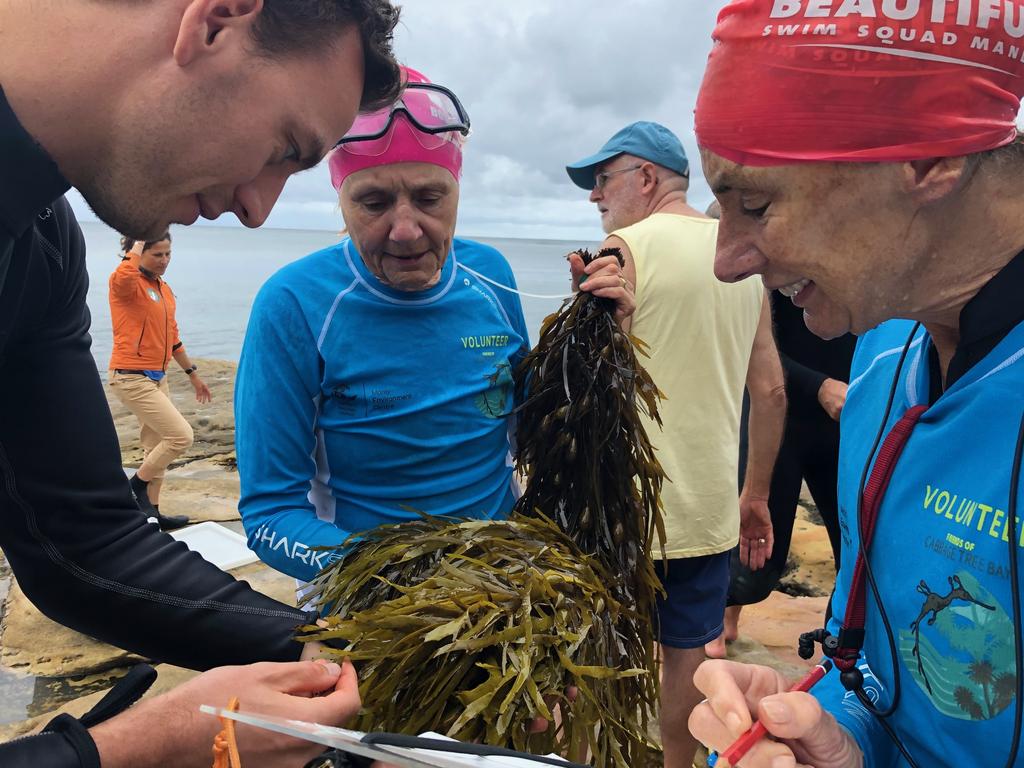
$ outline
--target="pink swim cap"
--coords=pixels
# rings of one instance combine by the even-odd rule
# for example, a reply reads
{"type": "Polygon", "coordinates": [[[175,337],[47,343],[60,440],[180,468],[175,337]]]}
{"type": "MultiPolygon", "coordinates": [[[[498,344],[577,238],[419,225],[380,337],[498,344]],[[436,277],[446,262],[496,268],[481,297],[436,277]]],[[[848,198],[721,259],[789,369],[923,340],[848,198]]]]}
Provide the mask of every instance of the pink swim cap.
{"type": "MultiPolygon", "coordinates": [[[[406,90],[395,106],[358,117],[347,136],[363,134],[372,135],[390,120],[390,125],[385,133],[379,138],[343,143],[329,153],[328,162],[332,184],[338,191],[347,177],[354,173],[367,168],[400,163],[417,162],[436,165],[449,171],[458,182],[461,176],[463,135],[456,131],[432,134],[418,130],[403,111],[394,112],[396,107],[407,109],[426,124],[438,120],[438,99],[430,92],[419,90],[406,90]]],[[[405,83],[431,83],[424,75],[410,68],[402,67],[405,83]]]]}

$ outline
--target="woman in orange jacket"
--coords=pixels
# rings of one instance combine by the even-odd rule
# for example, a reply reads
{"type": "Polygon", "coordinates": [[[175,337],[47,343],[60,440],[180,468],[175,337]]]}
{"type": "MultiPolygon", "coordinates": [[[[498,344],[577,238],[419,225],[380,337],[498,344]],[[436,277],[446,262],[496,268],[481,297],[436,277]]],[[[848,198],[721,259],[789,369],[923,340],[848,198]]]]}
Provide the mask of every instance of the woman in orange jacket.
{"type": "Polygon", "coordinates": [[[110,361],[108,383],[120,400],[138,419],[141,427],[140,438],[145,451],[144,461],[130,481],[141,511],[157,520],[163,530],[179,528],[188,523],[188,517],[162,515],[159,510],[160,489],[167,466],[192,446],[193,429],[170,400],[166,375],[168,362],[173,358],[189,378],[199,403],[211,401],[210,391],[197,372],[197,366],[190,360],[180,339],[175,315],[176,307],[174,294],[163,279],[171,258],[171,238],[168,232],[157,240],[145,242],[122,238],[123,259],[109,279],[109,299],[113,330],[113,349],[110,361]]]}

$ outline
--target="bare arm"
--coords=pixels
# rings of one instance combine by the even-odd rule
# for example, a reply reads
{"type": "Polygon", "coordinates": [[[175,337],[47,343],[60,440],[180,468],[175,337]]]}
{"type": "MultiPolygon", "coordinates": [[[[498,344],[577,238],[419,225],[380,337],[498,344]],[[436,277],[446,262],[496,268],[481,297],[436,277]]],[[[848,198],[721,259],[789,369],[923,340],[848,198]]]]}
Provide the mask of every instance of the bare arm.
{"type": "MultiPolygon", "coordinates": [[[[633,294],[632,298],[635,305],[635,294],[637,279],[635,263],[630,250],[624,240],[615,236],[610,236],[604,241],[603,248],[618,248],[621,252],[624,262],[622,268],[621,275],[627,282],[629,291],[633,294]]],[[[627,334],[631,329],[632,313],[620,319],[620,325],[627,334]]]]}
{"type": "Polygon", "coordinates": [[[785,381],[773,334],[770,303],[766,297],[763,303],[748,368],[746,384],[750,399],[750,412],[748,425],[749,443],[748,458],[743,489],[740,498],[741,517],[740,552],[741,561],[754,570],[762,567],[771,553],[774,541],[768,505],[772,475],[783,433],[786,409],[785,381]]]}
{"type": "Polygon", "coordinates": [[[184,347],[182,346],[172,352],[174,359],[185,372],[192,371],[189,375],[190,381],[194,388],[197,402],[202,403],[209,403],[212,399],[212,395],[208,387],[195,369],[184,347]]]}
{"type": "MultiPolygon", "coordinates": [[[[238,696],[241,710],[341,726],[359,710],[359,698],[355,671],[350,663],[297,662],[280,664],[264,663],[241,667],[223,667],[212,670],[162,696],[146,701],[90,730],[104,768],[205,768],[210,765],[213,739],[220,726],[217,719],[199,712],[199,705],[226,706],[229,697],[238,696]]],[[[240,725],[237,734],[243,764],[285,768],[303,764],[323,750],[320,745],[240,725]]]]}

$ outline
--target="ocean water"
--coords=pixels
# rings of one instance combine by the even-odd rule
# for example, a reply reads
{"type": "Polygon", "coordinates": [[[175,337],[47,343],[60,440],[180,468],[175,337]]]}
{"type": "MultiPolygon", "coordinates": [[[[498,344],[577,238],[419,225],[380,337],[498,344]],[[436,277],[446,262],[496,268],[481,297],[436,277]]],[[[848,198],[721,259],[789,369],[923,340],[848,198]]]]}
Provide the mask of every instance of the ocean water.
{"type": "MultiPolygon", "coordinates": [[[[340,241],[336,232],[199,226],[172,228],[172,260],[165,277],[177,297],[177,316],[181,336],[191,356],[231,360],[238,359],[252,302],[259,288],[278,268],[307,254],[340,241]]],[[[563,256],[579,247],[593,248],[596,243],[517,239],[477,238],[472,238],[496,247],[509,260],[521,291],[543,295],[566,295],[569,291],[568,266],[563,256]]],[[[87,263],[90,279],[88,302],[92,316],[93,353],[101,372],[107,369],[112,341],[107,289],[108,278],[119,262],[118,234],[103,224],[84,222],[82,226],[87,245],[87,263]]],[[[521,298],[531,340],[535,344],[543,317],[560,307],[560,298],[521,298]]]]}

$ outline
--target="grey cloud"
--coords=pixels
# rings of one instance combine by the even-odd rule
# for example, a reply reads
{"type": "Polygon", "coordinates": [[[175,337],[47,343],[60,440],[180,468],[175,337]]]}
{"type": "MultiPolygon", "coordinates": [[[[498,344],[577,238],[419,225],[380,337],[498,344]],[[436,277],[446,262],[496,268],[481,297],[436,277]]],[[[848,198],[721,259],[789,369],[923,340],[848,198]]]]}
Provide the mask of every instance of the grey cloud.
{"type": "MultiPolygon", "coordinates": [[[[710,42],[716,3],[657,0],[623,3],[570,0],[554,3],[531,0],[510,4],[460,0],[407,0],[404,5],[405,23],[398,36],[398,50],[403,61],[457,91],[473,117],[474,133],[468,146],[461,212],[464,222],[475,220],[485,210],[534,211],[538,225],[585,234],[597,226],[596,214],[585,202],[587,193],[572,186],[564,172],[565,164],[596,151],[617,129],[636,119],[652,119],[666,124],[681,136],[693,161],[697,159],[692,130],[692,112],[710,42]],[[520,207],[523,199],[536,201],[535,206],[520,207]],[[447,35],[452,40],[448,47],[439,44],[447,35]],[[553,220],[554,210],[567,219],[553,220]]],[[[695,167],[693,202],[703,204],[711,199],[695,167]]]]}

